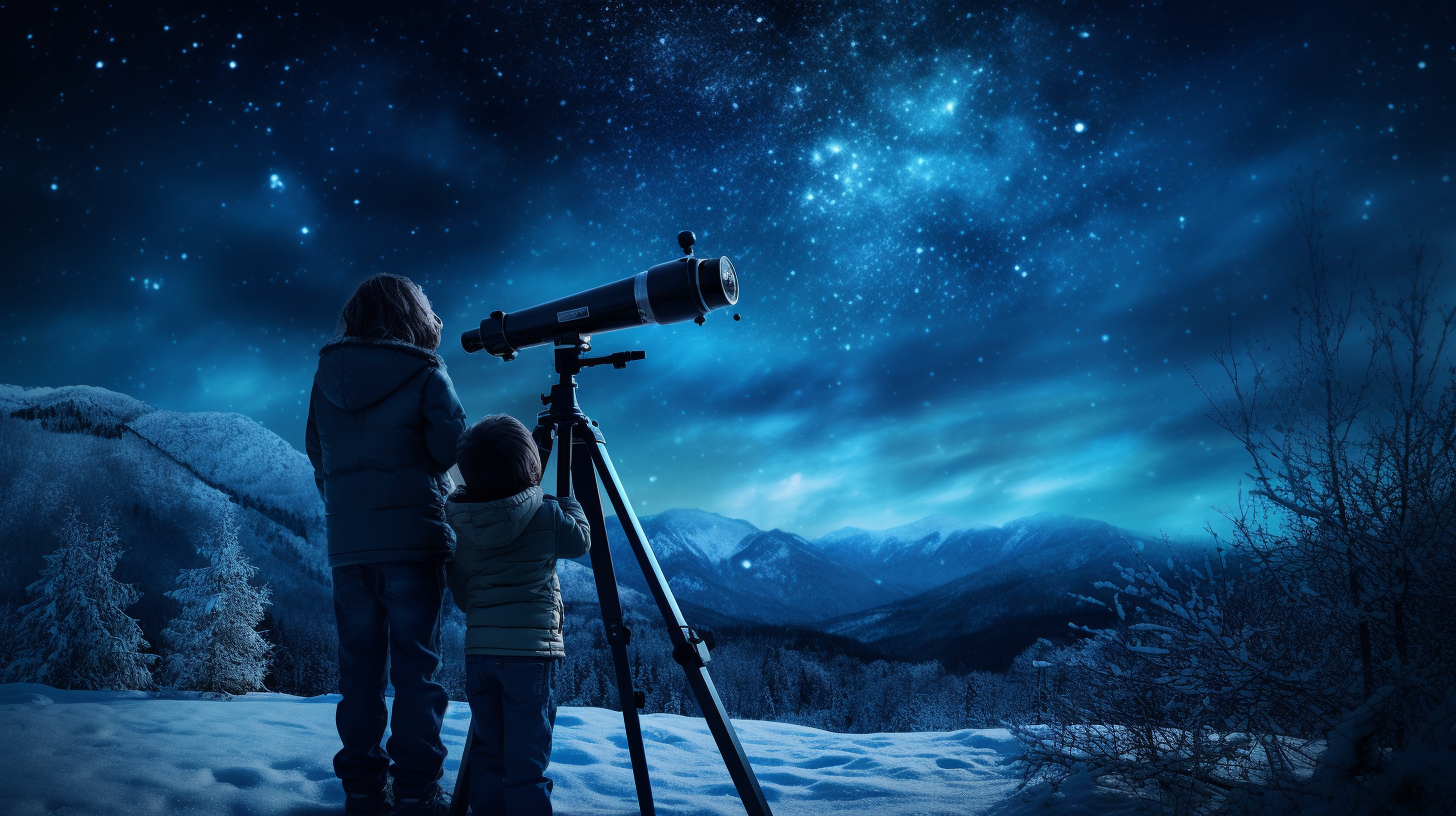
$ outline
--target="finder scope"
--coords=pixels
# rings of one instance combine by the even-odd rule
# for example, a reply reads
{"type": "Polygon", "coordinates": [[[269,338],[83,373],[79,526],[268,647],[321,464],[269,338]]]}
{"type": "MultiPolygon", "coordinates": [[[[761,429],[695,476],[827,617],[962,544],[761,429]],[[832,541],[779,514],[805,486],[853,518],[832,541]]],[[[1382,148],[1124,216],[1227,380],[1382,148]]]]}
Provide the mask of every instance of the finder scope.
{"type": "Polygon", "coordinates": [[[677,236],[685,257],[662,263],[636,275],[552,301],[509,313],[494,311],[476,328],[463,333],[460,340],[467,353],[483,350],[506,361],[513,359],[520,349],[551,343],[569,335],[586,335],[650,324],[671,324],[693,319],[701,323],[707,312],[736,304],[739,295],[737,273],[728,257],[698,258],[691,255],[696,236],[685,230],[677,236]]]}

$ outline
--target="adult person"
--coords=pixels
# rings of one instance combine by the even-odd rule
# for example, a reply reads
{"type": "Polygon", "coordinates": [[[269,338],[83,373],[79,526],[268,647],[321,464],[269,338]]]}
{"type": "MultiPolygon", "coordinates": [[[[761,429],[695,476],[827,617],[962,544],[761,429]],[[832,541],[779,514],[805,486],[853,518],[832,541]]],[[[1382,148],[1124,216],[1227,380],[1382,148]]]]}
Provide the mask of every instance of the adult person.
{"type": "Polygon", "coordinates": [[[402,275],[378,274],[362,282],[341,311],[337,337],[322,347],[310,400],[305,443],[326,508],[328,552],[339,641],[339,701],[335,718],[343,745],[333,762],[345,790],[347,813],[447,814],[449,797],[438,785],[446,752],[439,735],[449,697],[433,677],[440,663],[440,623],[447,561],[451,558],[455,537],[445,517],[445,502],[453,487],[447,472],[454,462],[457,440],[466,427],[465,413],[438,354],[442,325],[421,288],[402,275]],[[386,666],[395,691],[390,740],[380,747],[386,723],[386,666]]]}

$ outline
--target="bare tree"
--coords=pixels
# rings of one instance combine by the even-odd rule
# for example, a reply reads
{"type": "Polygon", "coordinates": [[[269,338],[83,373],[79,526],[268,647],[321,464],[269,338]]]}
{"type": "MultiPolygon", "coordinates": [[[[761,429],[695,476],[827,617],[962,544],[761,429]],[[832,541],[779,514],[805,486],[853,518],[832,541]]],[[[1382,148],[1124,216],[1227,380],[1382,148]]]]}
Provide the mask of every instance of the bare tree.
{"type": "Polygon", "coordinates": [[[1214,420],[1238,439],[1250,456],[1252,487],[1233,519],[1237,546],[1283,578],[1283,589],[1323,606],[1329,613],[1330,634],[1343,642],[1358,669],[1334,695],[1342,709],[1378,704],[1383,713],[1369,719],[1363,739],[1369,751],[1400,746],[1410,730],[1412,712],[1442,705],[1456,675],[1456,657],[1448,647],[1456,604],[1456,373],[1450,351],[1456,309],[1432,305],[1438,269],[1427,271],[1423,236],[1412,236],[1409,259],[1394,292],[1387,294],[1352,269],[1348,285],[1338,288],[1326,261],[1323,211],[1313,180],[1295,188],[1289,211],[1306,247],[1307,266],[1293,279],[1297,294],[1291,352],[1270,364],[1248,344],[1239,355],[1228,347],[1217,355],[1231,386],[1230,393],[1212,399],[1214,420]]]}
{"type": "Polygon", "coordinates": [[[1292,333],[1283,351],[1248,340],[1216,352],[1227,387],[1208,390],[1210,418],[1239,441],[1249,458],[1248,485],[1231,512],[1233,541],[1213,540],[1212,554],[1200,565],[1169,559],[1166,571],[1137,558],[1108,598],[1084,598],[1116,608],[1120,622],[1054,661],[1072,680],[1049,728],[1018,727],[1027,746],[1028,778],[1059,782],[1079,772],[1107,785],[1145,794],[1171,812],[1219,809],[1356,813],[1448,812],[1456,806],[1456,619],[1456,365],[1451,350],[1456,308],[1434,306],[1438,269],[1428,269],[1423,236],[1411,236],[1407,263],[1391,292],[1361,274],[1353,263],[1339,274],[1330,269],[1317,178],[1294,183],[1288,212],[1305,248],[1305,263],[1293,275],[1292,333]]]}

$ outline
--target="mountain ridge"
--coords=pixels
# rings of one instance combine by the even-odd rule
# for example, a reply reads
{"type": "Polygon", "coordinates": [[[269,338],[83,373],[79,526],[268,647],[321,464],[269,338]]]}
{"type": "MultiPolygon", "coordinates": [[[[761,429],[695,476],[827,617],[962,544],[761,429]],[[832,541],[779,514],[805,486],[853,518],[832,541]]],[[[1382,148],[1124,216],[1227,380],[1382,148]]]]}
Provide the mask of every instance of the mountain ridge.
{"type": "MultiPolygon", "coordinates": [[[[1088,593],[1094,580],[1115,578],[1111,560],[1128,545],[1144,548],[1153,538],[1089,519],[1040,512],[993,528],[942,513],[879,531],[845,527],[812,539],[701,509],[676,508],[639,519],[671,587],[686,611],[704,625],[809,627],[914,659],[936,659],[955,669],[1000,667],[1037,637],[1065,635],[1067,622],[1097,623],[1096,611],[1080,608],[1072,592],[1088,593]]],[[[241,508],[248,554],[273,586],[280,613],[326,616],[331,608],[322,507],[307,458],[271,432],[241,414],[165,411],[123,394],[87,386],[30,389],[0,385],[0,436],[6,444],[0,481],[9,497],[0,510],[0,538],[16,540],[0,567],[0,588],[10,603],[20,600],[53,536],[54,523],[66,502],[88,504],[105,513],[119,509],[133,541],[146,541],[145,563],[124,562],[132,577],[146,583],[143,610],[155,624],[170,603],[160,597],[181,568],[196,560],[199,536],[220,499],[241,508]],[[97,483],[108,486],[114,495],[93,496],[97,483]]],[[[606,528],[620,586],[632,605],[654,614],[646,582],[617,522],[609,517],[606,528]]],[[[596,596],[587,556],[561,570],[573,604],[588,603],[596,596]]]]}

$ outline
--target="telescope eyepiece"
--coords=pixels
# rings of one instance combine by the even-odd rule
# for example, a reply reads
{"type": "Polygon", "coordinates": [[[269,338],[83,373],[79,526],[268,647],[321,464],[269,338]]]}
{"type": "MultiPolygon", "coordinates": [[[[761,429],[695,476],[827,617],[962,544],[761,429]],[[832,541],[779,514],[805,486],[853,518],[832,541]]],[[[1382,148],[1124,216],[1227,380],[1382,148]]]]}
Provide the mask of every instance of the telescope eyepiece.
{"type": "Polygon", "coordinates": [[[695,244],[695,235],[692,231],[684,230],[678,234],[677,238],[679,246],[681,247],[685,255],[691,255],[693,247],[695,244]]]}
{"type": "Polygon", "coordinates": [[[462,347],[468,353],[474,353],[484,349],[485,345],[481,338],[481,330],[477,328],[462,333],[461,338],[462,347]]]}

